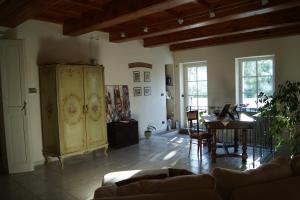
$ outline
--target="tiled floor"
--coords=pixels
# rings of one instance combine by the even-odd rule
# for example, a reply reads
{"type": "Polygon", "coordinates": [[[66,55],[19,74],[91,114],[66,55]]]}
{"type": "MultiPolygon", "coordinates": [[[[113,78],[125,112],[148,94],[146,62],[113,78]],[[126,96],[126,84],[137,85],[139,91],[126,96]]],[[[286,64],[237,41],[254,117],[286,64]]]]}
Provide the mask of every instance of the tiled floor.
{"type": "MultiPolygon", "coordinates": [[[[139,169],[168,168],[166,167],[184,168],[192,171],[195,173],[210,173],[215,166],[237,169],[244,169],[253,167],[252,157],[250,155],[246,165],[242,165],[241,158],[232,158],[230,157],[217,159],[217,163],[213,166],[210,161],[210,156],[207,152],[207,148],[205,146],[202,162],[198,161],[196,146],[192,150],[191,156],[188,158],[188,136],[175,133],[154,135],[150,140],[141,140],[139,144],[116,150],[110,150],[106,158],[102,151],[97,151],[96,154],[91,153],[66,159],[64,169],[61,169],[57,161],[44,166],[37,167],[33,172],[11,175],[0,175],[1,199],[10,200],[10,199],[25,200],[29,199],[34,200],[38,199],[43,200],[80,200],[91,199],[93,195],[93,191],[100,186],[101,179],[104,174],[113,171],[139,169]]],[[[219,153],[224,150],[218,149],[219,153]]]]}

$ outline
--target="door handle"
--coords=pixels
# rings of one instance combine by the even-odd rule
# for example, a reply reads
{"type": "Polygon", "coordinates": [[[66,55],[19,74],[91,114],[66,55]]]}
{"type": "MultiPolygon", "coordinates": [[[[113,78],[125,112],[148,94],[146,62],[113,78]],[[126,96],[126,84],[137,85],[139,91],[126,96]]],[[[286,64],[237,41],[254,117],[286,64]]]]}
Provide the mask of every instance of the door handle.
{"type": "Polygon", "coordinates": [[[24,115],[26,115],[26,110],[27,102],[25,101],[24,100],[23,105],[21,109],[21,111],[24,111],[24,115]]]}
{"type": "Polygon", "coordinates": [[[88,105],[83,105],[83,113],[87,113],[88,111],[88,105]]]}

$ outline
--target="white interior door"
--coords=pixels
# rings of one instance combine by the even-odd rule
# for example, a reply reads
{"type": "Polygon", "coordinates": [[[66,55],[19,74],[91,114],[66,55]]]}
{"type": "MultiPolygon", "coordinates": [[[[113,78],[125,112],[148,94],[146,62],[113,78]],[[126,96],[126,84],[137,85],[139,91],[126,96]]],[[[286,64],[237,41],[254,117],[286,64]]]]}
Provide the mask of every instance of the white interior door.
{"type": "Polygon", "coordinates": [[[3,111],[7,152],[8,165],[9,169],[9,173],[18,173],[32,170],[33,168],[30,157],[30,152],[29,137],[27,129],[26,106],[25,94],[24,79],[23,52],[23,42],[20,40],[0,40],[0,53],[1,75],[2,94],[3,102],[3,111]]]}

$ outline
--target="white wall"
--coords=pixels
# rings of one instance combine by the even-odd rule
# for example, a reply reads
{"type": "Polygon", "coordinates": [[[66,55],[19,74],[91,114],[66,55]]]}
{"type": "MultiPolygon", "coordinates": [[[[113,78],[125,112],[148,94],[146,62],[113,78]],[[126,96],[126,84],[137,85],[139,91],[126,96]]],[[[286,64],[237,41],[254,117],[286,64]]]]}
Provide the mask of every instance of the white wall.
{"type": "MultiPolygon", "coordinates": [[[[235,58],[244,57],[266,55],[275,55],[275,79],[276,85],[284,82],[288,80],[300,81],[300,35],[294,36],[271,39],[239,43],[217,46],[179,51],[173,53],[175,65],[179,65],[181,63],[199,61],[207,61],[208,73],[208,102],[209,106],[221,105],[225,102],[235,102],[235,58]]],[[[177,87],[177,103],[182,100],[181,94],[179,92],[179,87],[177,87]]],[[[176,105],[176,119],[179,119],[180,113],[179,105],[176,105]]],[[[179,67],[177,67],[177,77],[179,77],[179,67]]]]}
{"type": "MultiPolygon", "coordinates": [[[[38,73],[38,64],[63,62],[74,63],[88,63],[91,57],[96,58],[99,62],[105,66],[105,85],[122,84],[129,85],[129,89],[132,117],[139,121],[139,132],[141,137],[144,137],[143,132],[148,123],[154,124],[160,130],[165,129],[166,125],[161,123],[166,120],[166,113],[165,96],[161,96],[161,93],[165,93],[165,84],[164,65],[173,63],[172,55],[167,47],[153,48],[144,48],[142,44],[138,41],[119,44],[110,43],[108,40],[108,35],[103,33],[95,32],[78,37],[68,37],[62,35],[62,26],[60,25],[32,20],[29,20],[10,32],[6,37],[10,39],[24,39],[25,43],[26,63],[26,79],[28,87],[39,88],[38,73]],[[151,82],[146,84],[142,82],[140,83],[133,83],[132,75],[132,71],[139,70],[142,74],[146,69],[141,68],[132,70],[128,68],[128,63],[133,62],[143,62],[150,63],[154,66],[151,72],[151,82]],[[147,96],[133,97],[133,86],[151,86],[152,92],[151,96],[147,96]]],[[[42,146],[41,123],[39,93],[35,94],[28,94],[28,109],[30,117],[30,130],[32,141],[32,158],[35,163],[39,163],[43,160],[42,153],[42,146]]]]}

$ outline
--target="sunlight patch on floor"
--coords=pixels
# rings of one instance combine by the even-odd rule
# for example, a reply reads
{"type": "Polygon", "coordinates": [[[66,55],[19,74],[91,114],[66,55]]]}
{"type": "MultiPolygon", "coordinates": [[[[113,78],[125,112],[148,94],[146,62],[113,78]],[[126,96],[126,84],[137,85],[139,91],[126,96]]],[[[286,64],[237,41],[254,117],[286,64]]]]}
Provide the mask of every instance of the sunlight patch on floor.
{"type": "Polygon", "coordinates": [[[174,151],[174,150],[170,152],[162,159],[164,160],[168,160],[172,158],[176,155],[177,151],[174,151]]]}

